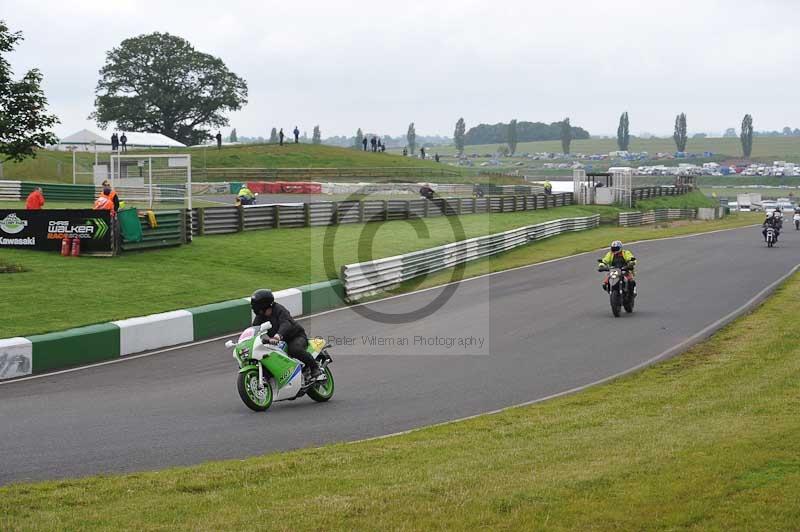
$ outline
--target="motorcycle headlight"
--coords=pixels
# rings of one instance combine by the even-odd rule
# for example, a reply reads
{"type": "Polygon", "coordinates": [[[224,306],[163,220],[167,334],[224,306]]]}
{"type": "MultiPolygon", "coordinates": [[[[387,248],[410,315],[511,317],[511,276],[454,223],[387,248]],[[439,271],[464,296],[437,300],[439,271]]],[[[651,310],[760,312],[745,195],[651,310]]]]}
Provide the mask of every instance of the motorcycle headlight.
{"type": "Polygon", "coordinates": [[[242,348],[239,352],[239,356],[242,358],[247,358],[250,354],[250,350],[247,348],[242,348]]]}

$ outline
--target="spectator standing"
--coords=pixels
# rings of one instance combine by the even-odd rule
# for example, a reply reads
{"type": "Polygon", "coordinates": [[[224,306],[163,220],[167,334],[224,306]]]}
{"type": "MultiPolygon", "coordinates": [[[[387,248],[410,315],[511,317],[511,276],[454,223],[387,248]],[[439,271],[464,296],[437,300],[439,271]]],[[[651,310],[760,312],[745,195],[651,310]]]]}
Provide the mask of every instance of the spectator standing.
{"type": "Polygon", "coordinates": [[[377,151],[382,151],[383,144],[382,143],[380,138],[378,138],[377,141],[377,151]]]}
{"type": "Polygon", "coordinates": [[[119,140],[119,141],[121,145],[122,152],[127,153],[127,140],[128,140],[125,134],[125,132],[124,131],[122,135],[119,140]]]}
{"type": "Polygon", "coordinates": [[[221,150],[222,142],[222,136],[220,131],[219,130],[215,137],[217,145],[218,150],[221,150]]]}
{"type": "Polygon", "coordinates": [[[386,148],[386,147],[385,143],[381,145],[381,152],[385,152],[386,148]]]}
{"type": "Polygon", "coordinates": [[[420,147],[420,152],[422,160],[423,158],[424,160],[426,156],[425,152],[425,148],[423,146],[421,149],[420,147]]]}
{"type": "Polygon", "coordinates": [[[362,141],[363,146],[363,150],[366,151],[367,151],[367,147],[368,141],[366,137],[367,136],[365,136],[362,141]]]}
{"type": "Polygon", "coordinates": [[[43,195],[41,187],[37,187],[27,196],[26,203],[26,209],[31,210],[40,210],[45,203],[45,199],[43,195]]]}
{"type": "Polygon", "coordinates": [[[439,163],[440,162],[440,158],[438,153],[439,152],[435,153],[435,162],[439,163]]]}
{"type": "Polygon", "coordinates": [[[114,132],[111,137],[111,145],[112,151],[117,151],[118,149],[119,143],[118,136],[116,132],[114,132]]]}
{"type": "Polygon", "coordinates": [[[283,131],[282,128],[281,128],[278,135],[279,137],[279,145],[282,146],[283,146],[285,136],[283,131]]]}
{"type": "Polygon", "coordinates": [[[295,144],[299,143],[299,136],[300,132],[297,125],[294,129],[293,131],[295,142],[295,144]]]}
{"type": "Polygon", "coordinates": [[[372,149],[373,152],[377,152],[377,139],[374,137],[372,137],[370,142],[372,149]]]}
{"type": "Polygon", "coordinates": [[[403,150],[403,156],[406,157],[408,156],[408,151],[407,147],[404,147],[403,150]]]}

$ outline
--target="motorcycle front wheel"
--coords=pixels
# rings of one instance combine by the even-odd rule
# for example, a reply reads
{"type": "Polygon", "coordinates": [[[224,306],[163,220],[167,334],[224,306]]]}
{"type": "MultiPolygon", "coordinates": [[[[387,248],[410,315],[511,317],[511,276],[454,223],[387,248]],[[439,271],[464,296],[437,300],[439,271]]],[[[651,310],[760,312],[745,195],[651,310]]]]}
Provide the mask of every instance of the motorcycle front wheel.
{"type": "Polygon", "coordinates": [[[612,312],[615,317],[620,317],[622,304],[622,295],[617,291],[613,291],[610,296],[610,301],[612,312]]]}
{"type": "Polygon", "coordinates": [[[266,411],[271,405],[273,400],[273,393],[271,384],[267,381],[262,390],[259,390],[259,373],[257,368],[243,373],[239,373],[237,379],[237,387],[240,397],[247,407],[258,412],[266,411]]]}

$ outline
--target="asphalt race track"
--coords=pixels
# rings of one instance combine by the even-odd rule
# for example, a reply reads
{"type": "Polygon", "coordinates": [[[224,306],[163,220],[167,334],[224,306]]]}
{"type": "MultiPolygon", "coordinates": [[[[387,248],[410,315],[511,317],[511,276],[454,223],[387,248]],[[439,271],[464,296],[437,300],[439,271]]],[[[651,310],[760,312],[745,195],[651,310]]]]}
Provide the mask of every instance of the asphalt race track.
{"type": "MultiPolygon", "coordinates": [[[[382,323],[363,316],[351,307],[302,321],[311,334],[336,337],[340,345],[332,350],[337,395],[328,404],[317,404],[305,397],[295,402],[278,402],[264,415],[249,411],[239,399],[235,386],[237,366],[221,340],[75,372],[0,385],[0,483],[153,469],[227,458],[241,458],[270,452],[382,435],[517,404],[590,383],[632,367],[671,348],[746,303],[800,262],[800,233],[786,229],[777,248],[767,250],[756,227],[686,238],[642,243],[631,247],[639,259],[639,297],[634,315],[613,318],[595,266],[595,253],[460,283],[448,301],[431,315],[409,323],[382,323]],[[373,336],[386,345],[368,345],[373,336]]],[[[415,316],[444,289],[440,288],[369,305],[369,309],[396,314],[408,312],[415,316]]]]}

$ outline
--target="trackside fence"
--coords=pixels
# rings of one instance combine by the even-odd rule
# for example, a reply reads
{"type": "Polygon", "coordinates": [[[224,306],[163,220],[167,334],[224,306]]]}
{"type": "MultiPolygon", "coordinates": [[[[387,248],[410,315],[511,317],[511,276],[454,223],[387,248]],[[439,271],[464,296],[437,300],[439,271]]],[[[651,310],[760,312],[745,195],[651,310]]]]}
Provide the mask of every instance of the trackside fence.
{"type": "Polygon", "coordinates": [[[529,243],[565,233],[598,228],[600,221],[600,215],[593,215],[588,217],[572,218],[550,221],[491,235],[471,239],[424,250],[382,259],[343,266],[341,270],[341,277],[348,300],[355,300],[397,285],[407,280],[474,260],[498,254],[529,243]]]}
{"type": "Polygon", "coordinates": [[[542,194],[515,196],[496,196],[480,198],[439,198],[435,199],[342,201],[268,205],[217,207],[192,209],[192,235],[223,234],[262,229],[325,226],[341,224],[412,219],[469,214],[516,212],[572,205],[573,193],[549,195],[542,194]]]}

